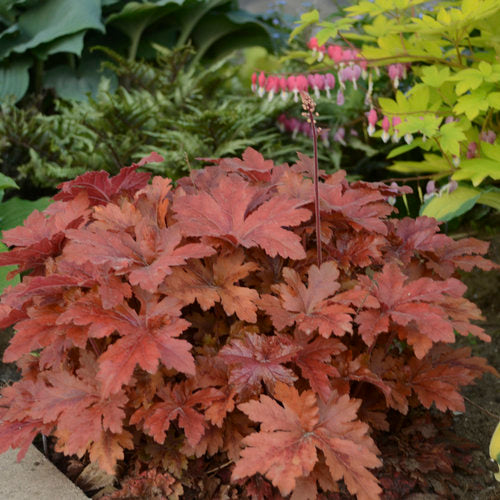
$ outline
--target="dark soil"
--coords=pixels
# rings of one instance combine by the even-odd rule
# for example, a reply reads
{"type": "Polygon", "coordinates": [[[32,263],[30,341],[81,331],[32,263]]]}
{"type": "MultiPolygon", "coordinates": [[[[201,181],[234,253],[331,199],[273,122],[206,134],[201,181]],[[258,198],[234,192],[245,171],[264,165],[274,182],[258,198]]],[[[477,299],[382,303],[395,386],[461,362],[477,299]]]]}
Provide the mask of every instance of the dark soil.
{"type": "MultiPolygon", "coordinates": [[[[435,486],[433,493],[389,494],[383,498],[419,500],[430,500],[446,498],[453,498],[459,500],[500,500],[500,483],[495,481],[493,474],[497,471],[497,466],[490,461],[488,451],[490,439],[499,420],[500,410],[500,378],[487,374],[475,384],[464,389],[463,394],[466,400],[466,412],[449,418],[451,428],[443,430],[444,434],[454,436],[457,454],[462,454],[466,458],[456,470],[452,481],[448,481],[446,491],[435,486]],[[471,450],[470,442],[474,443],[478,446],[471,450]]],[[[500,371],[500,271],[485,272],[476,270],[470,273],[463,273],[463,279],[468,287],[468,298],[475,302],[483,312],[485,319],[482,325],[492,339],[492,343],[483,343],[474,339],[462,338],[456,343],[461,347],[470,346],[474,355],[487,358],[490,365],[500,371]]],[[[59,454],[48,452],[55,462],[73,481],[85,465],[77,460],[64,458],[59,454]]],[[[14,365],[0,363],[0,387],[18,378],[18,374],[14,365]]],[[[492,241],[489,257],[500,263],[500,236],[496,236],[492,241]]],[[[0,359],[12,334],[9,330],[0,333],[0,359]]],[[[42,448],[42,440],[38,439],[35,444],[42,448]]],[[[343,498],[349,498],[349,495],[339,495],[343,498]]],[[[397,480],[391,477],[392,485],[397,480]]]]}

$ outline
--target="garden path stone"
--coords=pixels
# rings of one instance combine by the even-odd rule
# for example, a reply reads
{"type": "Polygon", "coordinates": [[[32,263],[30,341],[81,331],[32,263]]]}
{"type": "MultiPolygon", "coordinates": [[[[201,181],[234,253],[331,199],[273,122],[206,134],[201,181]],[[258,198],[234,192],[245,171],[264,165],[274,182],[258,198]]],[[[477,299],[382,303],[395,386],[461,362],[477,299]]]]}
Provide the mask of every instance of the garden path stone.
{"type": "Polygon", "coordinates": [[[0,455],[0,499],[5,500],[84,500],[89,498],[78,488],[41,453],[32,445],[29,449],[24,459],[18,463],[16,459],[18,450],[12,450],[0,455]]]}

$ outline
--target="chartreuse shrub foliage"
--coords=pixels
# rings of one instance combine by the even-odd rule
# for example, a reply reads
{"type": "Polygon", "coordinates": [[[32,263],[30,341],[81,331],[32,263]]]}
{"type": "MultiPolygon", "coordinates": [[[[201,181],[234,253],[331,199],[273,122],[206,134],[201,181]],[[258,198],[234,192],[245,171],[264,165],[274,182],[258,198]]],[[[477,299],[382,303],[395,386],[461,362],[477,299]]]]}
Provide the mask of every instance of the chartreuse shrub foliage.
{"type": "MultiPolygon", "coordinates": [[[[309,26],[319,26],[320,30],[308,44],[312,51],[289,54],[310,64],[310,74],[319,77],[329,71],[337,75],[337,87],[354,84],[364,70],[368,80],[361,86],[366,95],[365,105],[370,133],[376,128],[381,129],[374,134],[387,141],[391,135],[396,140],[404,137],[408,143],[391,150],[387,158],[393,159],[414,149],[412,161],[395,160],[389,169],[411,179],[430,180],[421,213],[446,221],[465,213],[477,203],[496,209],[500,209],[500,192],[496,184],[500,177],[500,136],[498,124],[500,105],[500,46],[498,42],[498,27],[500,23],[500,3],[496,0],[454,0],[446,2],[429,2],[406,0],[362,0],[344,10],[341,18],[320,22],[317,10],[304,15],[291,36],[295,36],[309,26]],[[415,152],[421,152],[421,158],[415,157],[415,152]]],[[[325,83],[318,80],[319,90],[325,89],[325,83]]]]}
{"type": "Polygon", "coordinates": [[[12,95],[19,101],[29,89],[38,93],[44,88],[53,88],[58,96],[69,99],[86,100],[88,91],[95,95],[102,75],[99,71],[102,55],[91,51],[94,45],[103,45],[125,56],[132,61],[138,58],[154,58],[153,42],[172,48],[180,48],[190,41],[197,50],[196,60],[215,60],[237,48],[258,45],[275,50],[279,44],[281,28],[274,26],[261,17],[240,9],[236,0],[4,0],[0,6],[0,100],[12,95]]]}
{"type": "Polygon", "coordinates": [[[125,480],[112,498],[147,498],[152,490],[162,495],[208,497],[315,499],[340,487],[361,499],[379,499],[384,491],[405,483],[408,491],[432,491],[431,484],[445,486],[432,472],[450,473],[461,451],[437,438],[428,409],[465,411],[460,389],[490,369],[484,359],[471,357],[469,348],[453,349],[456,333],[491,340],[473,321],[481,318],[478,308],[462,296],[466,287],[456,278],[456,269],[491,268],[493,264],[481,257],[489,245],[471,238],[457,242],[439,232],[436,220],[427,217],[395,219],[388,199],[409,190],[379,183],[347,182],[343,171],[313,179],[314,162],[303,154],[294,165],[276,165],[249,147],[241,158],[226,158],[179,180],[175,188],[170,179],[135,170],[160,159],[155,153],[111,178],[107,172],[89,172],[62,185],[52,204],[43,212],[34,211],[23,225],[3,233],[10,252],[0,254],[0,265],[15,265],[23,280],[3,294],[0,305],[0,327],[14,326],[16,332],[3,359],[18,364],[22,379],[3,389],[0,401],[0,451],[20,447],[20,459],[38,432],[54,437],[56,451],[80,457],[125,480]]]}

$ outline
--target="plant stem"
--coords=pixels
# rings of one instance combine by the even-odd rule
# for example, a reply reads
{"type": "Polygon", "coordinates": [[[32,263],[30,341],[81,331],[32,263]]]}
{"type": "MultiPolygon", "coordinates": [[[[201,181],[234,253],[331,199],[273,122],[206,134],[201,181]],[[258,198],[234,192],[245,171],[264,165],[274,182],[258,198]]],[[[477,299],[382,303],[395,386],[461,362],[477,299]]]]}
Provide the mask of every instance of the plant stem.
{"type": "Polygon", "coordinates": [[[322,263],[321,236],[320,209],[319,186],[319,176],[318,153],[317,138],[318,132],[316,128],[314,114],[315,108],[315,104],[311,97],[307,94],[301,93],[302,102],[305,113],[309,118],[313,140],[314,158],[314,170],[313,174],[314,190],[315,218],[316,245],[317,247],[317,259],[318,267],[320,267],[322,263]]]}
{"type": "MultiPolygon", "coordinates": [[[[317,136],[317,132],[313,119],[311,125],[313,133],[314,161],[314,192],[315,214],[315,226],[317,245],[317,255],[318,267],[320,267],[322,263],[321,235],[320,218],[320,210],[319,187],[319,178],[318,155],[317,136]]],[[[313,113],[310,113],[311,118],[313,113]]]]}
{"type": "Polygon", "coordinates": [[[34,66],[35,70],[34,82],[35,90],[36,93],[40,93],[43,87],[43,77],[44,67],[44,63],[43,59],[35,58],[35,62],[34,66]]]}

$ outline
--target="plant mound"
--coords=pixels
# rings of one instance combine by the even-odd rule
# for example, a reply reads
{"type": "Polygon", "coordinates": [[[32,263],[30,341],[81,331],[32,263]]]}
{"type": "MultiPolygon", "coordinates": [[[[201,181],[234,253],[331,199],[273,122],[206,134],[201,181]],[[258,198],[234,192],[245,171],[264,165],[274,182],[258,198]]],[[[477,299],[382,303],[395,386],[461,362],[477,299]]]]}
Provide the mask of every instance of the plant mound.
{"type": "MultiPolygon", "coordinates": [[[[37,433],[55,436],[57,452],[86,458],[105,471],[126,478],[114,498],[154,491],[162,496],[192,493],[201,497],[275,498],[312,499],[344,488],[361,499],[379,498],[383,490],[376,475],[384,457],[377,447],[378,436],[400,427],[400,416],[418,409],[465,411],[459,390],[489,369],[484,359],[471,357],[469,349],[453,349],[456,333],[490,340],[472,321],[482,318],[477,307],[463,297],[466,287],[454,277],[456,269],[491,268],[495,265],[483,258],[488,244],[471,238],[457,242],[439,232],[438,222],[427,217],[392,219],[392,198],[408,190],[380,183],[346,182],[344,171],[322,176],[319,189],[323,262],[317,263],[312,160],[300,154],[296,165],[275,165],[249,147],[241,158],[223,159],[180,180],[174,189],[171,180],[136,171],[146,161],[158,161],[155,154],[111,177],[106,172],[90,172],[62,185],[53,202],[43,213],[34,212],[21,227],[4,232],[4,242],[13,248],[0,256],[0,265],[17,264],[23,282],[7,290],[0,302],[0,327],[15,325],[16,332],[3,360],[16,363],[22,372],[21,380],[3,389],[0,404],[0,452],[19,447],[21,458],[37,433]]],[[[413,423],[412,435],[434,436],[423,418],[413,423]]],[[[422,449],[421,458],[411,458],[432,470],[431,451],[422,449]]]]}

